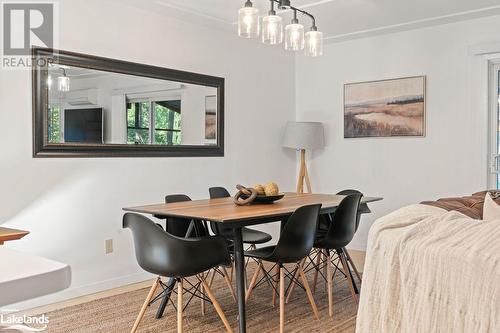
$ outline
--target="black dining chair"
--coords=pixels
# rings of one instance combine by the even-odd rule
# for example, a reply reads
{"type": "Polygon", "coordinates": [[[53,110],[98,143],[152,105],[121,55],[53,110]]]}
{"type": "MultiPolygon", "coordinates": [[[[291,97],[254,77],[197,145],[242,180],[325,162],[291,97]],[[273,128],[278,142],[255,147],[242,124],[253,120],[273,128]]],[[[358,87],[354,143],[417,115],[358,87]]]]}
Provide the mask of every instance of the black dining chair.
{"type": "MultiPolygon", "coordinates": [[[[156,217],[166,219],[165,229],[168,233],[178,237],[188,238],[197,237],[204,237],[209,236],[208,230],[201,220],[191,220],[183,218],[158,216],[156,217]]],[[[227,271],[226,267],[222,266],[213,268],[211,277],[208,283],[210,287],[211,287],[215,277],[218,274],[222,276],[228,287],[234,301],[236,301],[236,294],[233,286],[231,282],[231,276],[227,271]]],[[[169,285],[165,291],[167,295],[163,297],[157,312],[157,318],[161,318],[166,307],[169,298],[175,283],[169,285]]],[[[192,201],[190,197],[184,194],[165,195],[165,204],[192,201]]],[[[205,313],[205,303],[202,298],[201,307],[201,312],[203,316],[205,313]]],[[[201,285],[200,293],[204,294],[204,289],[201,285]]],[[[206,272],[207,276],[208,276],[210,272],[206,272]]],[[[159,298],[157,297],[152,302],[159,298]]]]}
{"type": "MultiPolygon", "coordinates": [[[[263,244],[270,241],[273,237],[267,233],[249,228],[243,226],[242,231],[242,238],[244,244],[249,244],[251,250],[256,249],[256,245],[263,244]]],[[[232,241],[233,237],[233,229],[226,227],[219,223],[211,223],[211,228],[213,232],[226,238],[232,241]]],[[[210,187],[209,190],[209,194],[211,199],[231,197],[230,193],[223,187],[210,187]]]]}
{"type": "MultiPolygon", "coordinates": [[[[313,280],[313,294],[316,290],[317,280],[320,270],[323,269],[323,274],[325,277],[327,272],[326,261],[322,259],[326,252],[320,249],[314,249],[310,257],[312,261],[315,260],[317,264],[313,264],[315,270],[313,280]],[[319,265],[321,261],[325,264],[323,266],[319,265]]],[[[328,231],[332,219],[333,213],[320,215],[317,233],[321,235],[328,231]]],[[[358,229],[360,221],[361,214],[367,213],[371,213],[371,211],[366,203],[360,203],[356,218],[355,232],[358,229]]],[[[346,255],[347,261],[351,267],[359,281],[361,284],[362,280],[361,275],[346,248],[344,246],[343,250],[346,255]]],[[[339,192],[336,194],[345,196],[353,194],[362,194],[360,191],[352,189],[347,189],[339,192]]],[[[358,293],[359,289],[355,281],[353,281],[356,293],[358,293]]],[[[289,293],[293,291],[292,287],[289,293]]],[[[306,269],[306,273],[310,270],[306,269]]],[[[339,270],[343,275],[343,271],[339,270]]]]}
{"type": "MultiPolygon", "coordinates": [[[[321,274],[326,281],[328,297],[329,311],[329,315],[333,317],[333,296],[332,292],[333,284],[333,278],[338,268],[337,261],[343,268],[343,274],[345,275],[349,285],[353,299],[357,303],[358,299],[353,277],[347,261],[347,257],[344,249],[351,241],[355,233],[359,206],[362,194],[357,193],[348,195],[344,198],[336,209],[329,227],[326,232],[318,232],[314,244],[314,248],[318,250],[318,256],[322,253],[321,259],[316,262],[315,269],[315,277],[321,267],[326,267],[326,274],[321,274]],[[335,272],[332,270],[335,265],[335,272]]],[[[310,263],[314,263],[313,258],[310,263]]]]}
{"type": "Polygon", "coordinates": [[[202,286],[209,300],[214,306],[217,313],[224,324],[227,331],[233,332],[220,305],[214,296],[205,278],[204,272],[213,268],[230,264],[230,257],[225,238],[218,236],[186,239],[186,238],[177,237],[159,229],[155,223],[146,217],[135,213],[126,213],[123,218],[123,228],[129,228],[132,232],[136,258],[142,269],[159,277],[155,279],[130,333],[135,333],[158,286],[164,287],[160,277],[167,277],[174,278],[177,282],[177,324],[178,332],[183,332],[183,296],[184,292],[199,297],[195,292],[202,286]],[[196,277],[197,282],[192,282],[186,279],[188,277],[196,277]]]}
{"type": "MultiPolygon", "coordinates": [[[[359,227],[361,214],[362,215],[363,214],[371,213],[371,211],[366,203],[361,203],[360,202],[359,207],[357,214],[355,231],[356,233],[359,227]]],[[[348,263],[350,264],[353,270],[359,281],[360,282],[362,282],[362,278],[355,264],[346,248],[344,246],[343,250],[346,255],[348,263]]],[[[360,191],[352,189],[349,189],[338,192],[337,194],[340,195],[363,194],[360,191]]]]}
{"type": "MultiPolygon", "coordinates": [[[[198,220],[194,220],[192,226],[189,225],[192,221],[184,218],[168,217],[169,218],[162,217],[166,219],[166,226],[165,230],[169,233],[175,236],[180,237],[188,237],[193,235],[198,237],[207,236],[208,232],[202,222],[198,220]],[[191,227],[192,231],[189,230],[190,226],[191,227]],[[186,233],[190,231],[190,235],[186,233]]],[[[184,194],[174,194],[170,195],[165,195],[165,203],[176,203],[181,202],[192,201],[190,197],[184,194]]]]}
{"type": "MultiPolygon", "coordinates": [[[[257,245],[266,243],[272,240],[272,236],[267,233],[246,227],[242,227],[242,237],[243,243],[249,245],[249,248],[246,250],[255,250],[257,245]]],[[[210,222],[210,226],[213,233],[225,237],[227,240],[232,242],[234,236],[233,234],[233,230],[219,223],[210,222]]],[[[209,187],[209,195],[211,199],[224,198],[231,197],[230,193],[223,187],[209,187]]],[[[232,279],[234,268],[234,260],[231,272],[231,279],[232,279]]],[[[247,284],[247,276],[245,273],[245,284],[247,284]]],[[[248,260],[246,261],[245,268],[248,266],[248,260]]]]}
{"type": "Polygon", "coordinates": [[[279,295],[280,313],[280,332],[284,332],[285,314],[285,275],[291,279],[290,284],[295,283],[305,290],[316,319],[319,319],[319,314],[308,283],[303,270],[301,263],[309,254],[314,244],[319,212],[322,204],[316,204],[301,207],[296,210],[290,217],[284,226],[277,244],[273,246],[268,246],[245,252],[245,256],[256,259],[258,263],[257,267],[249,285],[245,301],[248,301],[254,289],[264,280],[270,281],[273,288],[273,298],[272,302],[275,306],[276,296],[279,295]],[[266,271],[263,265],[263,261],[275,263],[271,269],[266,271]],[[291,271],[287,269],[283,264],[296,263],[295,268],[291,271]],[[257,280],[262,269],[264,276],[258,283],[257,280]],[[302,285],[295,276],[297,275],[301,277],[302,285]],[[277,270],[275,275],[271,276],[273,269],[277,270]]]}

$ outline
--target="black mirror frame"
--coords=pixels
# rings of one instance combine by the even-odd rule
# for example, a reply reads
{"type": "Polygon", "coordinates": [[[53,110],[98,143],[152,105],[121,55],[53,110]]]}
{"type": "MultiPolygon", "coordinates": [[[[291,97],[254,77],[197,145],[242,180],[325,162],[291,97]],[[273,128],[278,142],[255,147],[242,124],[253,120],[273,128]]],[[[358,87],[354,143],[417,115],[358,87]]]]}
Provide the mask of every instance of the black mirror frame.
{"type": "Polygon", "coordinates": [[[224,156],[224,88],[225,82],[224,78],[189,72],[101,57],[45,48],[32,48],[33,60],[32,75],[33,125],[33,157],[168,157],[199,157],[224,156]],[[185,145],[173,146],[151,145],[97,144],[48,144],[47,136],[45,131],[48,111],[48,92],[46,85],[48,73],[47,68],[49,62],[98,70],[180,82],[208,86],[217,88],[217,143],[213,145],[185,145]]]}

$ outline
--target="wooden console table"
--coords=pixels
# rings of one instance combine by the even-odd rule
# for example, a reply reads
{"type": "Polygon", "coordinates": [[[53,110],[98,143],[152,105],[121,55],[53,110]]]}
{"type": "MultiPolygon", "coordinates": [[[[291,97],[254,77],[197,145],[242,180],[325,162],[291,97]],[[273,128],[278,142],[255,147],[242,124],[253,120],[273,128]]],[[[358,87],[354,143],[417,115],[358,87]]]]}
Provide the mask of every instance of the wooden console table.
{"type": "Polygon", "coordinates": [[[20,239],[30,233],[27,231],[21,230],[2,227],[0,227],[0,245],[1,245],[6,241],[10,241],[20,239]]]}

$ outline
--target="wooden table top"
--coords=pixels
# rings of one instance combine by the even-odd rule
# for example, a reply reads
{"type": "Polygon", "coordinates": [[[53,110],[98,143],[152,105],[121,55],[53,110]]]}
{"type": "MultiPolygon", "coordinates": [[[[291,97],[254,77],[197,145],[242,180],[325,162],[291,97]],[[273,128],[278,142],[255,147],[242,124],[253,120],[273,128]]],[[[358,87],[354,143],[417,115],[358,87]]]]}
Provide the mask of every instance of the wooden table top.
{"type": "MultiPolygon", "coordinates": [[[[341,195],[319,194],[301,194],[290,192],[286,192],[284,198],[272,204],[258,204],[242,206],[238,206],[233,203],[233,198],[208,199],[165,204],[166,203],[142,206],[123,208],[126,211],[170,217],[178,217],[211,221],[216,222],[232,222],[248,220],[259,218],[287,216],[294,212],[298,208],[305,205],[322,203],[322,211],[337,207],[345,196],[341,195]]],[[[376,197],[363,197],[361,201],[363,203],[373,202],[382,200],[382,198],[376,197]]]]}
{"type": "Polygon", "coordinates": [[[0,244],[2,244],[6,241],[17,240],[22,238],[28,234],[30,233],[27,231],[2,227],[0,227],[0,244]]]}

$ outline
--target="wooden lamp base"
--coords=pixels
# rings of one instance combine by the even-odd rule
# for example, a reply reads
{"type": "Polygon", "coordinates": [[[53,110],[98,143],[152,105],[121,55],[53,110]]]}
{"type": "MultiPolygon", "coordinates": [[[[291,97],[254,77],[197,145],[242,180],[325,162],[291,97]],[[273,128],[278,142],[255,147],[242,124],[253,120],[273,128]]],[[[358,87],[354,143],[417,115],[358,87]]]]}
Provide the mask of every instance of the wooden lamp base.
{"type": "Polygon", "coordinates": [[[298,180],[297,185],[297,193],[304,193],[304,181],[305,181],[307,188],[308,192],[306,193],[312,193],[310,181],[305,160],[305,149],[301,149],[300,152],[300,167],[298,180]]]}

